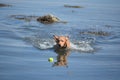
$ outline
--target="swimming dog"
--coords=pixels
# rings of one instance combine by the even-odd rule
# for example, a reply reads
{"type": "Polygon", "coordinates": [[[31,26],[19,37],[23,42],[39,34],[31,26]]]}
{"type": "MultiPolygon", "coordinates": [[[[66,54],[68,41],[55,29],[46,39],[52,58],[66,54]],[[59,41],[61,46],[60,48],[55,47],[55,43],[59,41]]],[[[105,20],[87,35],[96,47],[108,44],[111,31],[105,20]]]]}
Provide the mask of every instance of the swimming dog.
{"type": "Polygon", "coordinates": [[[55,48],[66,49],[70,49],[70,44],[69,37],[67,36],[59,36],[53,35],[54,39],[56,43],[55,47],[54,45],[55,48]]]}

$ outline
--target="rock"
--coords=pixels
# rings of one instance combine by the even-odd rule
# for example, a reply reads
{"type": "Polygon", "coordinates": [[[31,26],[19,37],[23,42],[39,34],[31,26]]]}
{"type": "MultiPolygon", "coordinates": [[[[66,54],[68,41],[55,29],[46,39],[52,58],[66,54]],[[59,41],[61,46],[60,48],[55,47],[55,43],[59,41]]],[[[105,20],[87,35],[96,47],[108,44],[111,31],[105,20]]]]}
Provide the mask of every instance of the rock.
{"type": "Polygon", "coordinates": [[[73,8],[84,8],[81,6],[77,6],[69,5],[65,4],[64,7],[73,8]]]}
{"type": "Polygon", "coordinates": [[[87,31],[85,32],[80,32],[80,34],[87,34],[99,36],[109,36],[110,34],[110,33],[102,31],[87,31]]]}
{"type": "Polygon", "coordinates": [[[42,23],[45,24],[50,24],[55,22],[62,23],[66,24],[68,22],[64,21],[61,21],[56,17],[52,15],[48,14],[48,15],[41,16],[27,15],[12,15],[9,17],[19,20],[21,20],[29,22],[33,20],[36,21],[37,19],[37,21],[42,23]]]}
{"type": "Polygon", "coordinates": [[[37,16],[32,16],[34,15],[29,16],[25,15],[11,15],[10,17],[15,19],[27,21],[35,20],[39,17],[37,16]]]}
{"type": "Polygon", "coordinates": [[[47,15],[41,16],[37,18],[37,21],[42,23],[45,24],[50,24],[56,22],[60,21],[59,20],[58,18],[53,15],[49,14],[47,15]]]}
{"type": "Polygon", "coordinates": [[[0,3],[0,7],[7,7],[11,6],[11,5],[0,3]]]}

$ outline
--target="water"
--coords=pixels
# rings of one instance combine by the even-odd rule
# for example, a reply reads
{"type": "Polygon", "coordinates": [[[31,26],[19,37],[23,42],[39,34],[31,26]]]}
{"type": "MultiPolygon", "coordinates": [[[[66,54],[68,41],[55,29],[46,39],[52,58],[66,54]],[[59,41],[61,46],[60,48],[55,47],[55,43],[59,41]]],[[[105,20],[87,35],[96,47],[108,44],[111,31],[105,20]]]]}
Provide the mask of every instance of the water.
{"type": "Polygon", "coordinates": [[[0,0],[0,4],[1,3],[9,4],[13,6],[0,7],[0,80],[34,80],[32,79],[39,80],[82,80],[119,80],[120,70],[120,27],[120,4],[119,6],[120,1],[116,0],[73,0],[51,0],[53,1],[45,0],[0,0]],[[68,55],[60,54],[54,51],[53,47],[55,43],[53,39],[53,35],[62,35],[69,36],[70,38],[72,50],[68,52],[64,52],[69,54],[68,55]],[[56,16],[61,20],[68,22],[66,23],[61,23],[47,24],[47,25],[37,22],[35,18],[38,16],[46,15],[44,14],[52,14],[56,16]],[[65,58],[66,64],[59,66],[53,66],[54,64],[58,64],[57,59],[58,61],[58,57],[65,58]],[[84,8],[70,8],[64,7],[65,4],[82,6],[84,8]],[[30,19],[25,20],[15,19],[15,16],[18,16],[20,18],[26,16],[30,19]],[[49,57],[54,57],[54,62],[51,63],[47,61],[49,57]],[[31,19],[30,16],[36,16],[31,19]]]}

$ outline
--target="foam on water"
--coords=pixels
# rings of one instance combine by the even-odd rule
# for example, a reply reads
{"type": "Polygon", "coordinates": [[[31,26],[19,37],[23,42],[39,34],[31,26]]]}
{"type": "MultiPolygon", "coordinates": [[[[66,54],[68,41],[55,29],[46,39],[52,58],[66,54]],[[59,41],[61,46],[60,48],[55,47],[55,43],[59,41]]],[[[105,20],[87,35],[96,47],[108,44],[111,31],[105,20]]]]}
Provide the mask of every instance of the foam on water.
{"type": "Polygon", "coordinates": [[[49,40],[44,40],[42,41],[37,41],[39,42],[34,45],[40,49],[47,49],[54,48],[52,47],[56,44],[49,40]]]}
{"type": "Polygon", "coordinates": [[[71,44],[71,49],[84,52],[89,52],[94,51],[94,49],[88,42],[84,41],[80,41],[80,42],[76,44],[72,43],[71,44]]]}

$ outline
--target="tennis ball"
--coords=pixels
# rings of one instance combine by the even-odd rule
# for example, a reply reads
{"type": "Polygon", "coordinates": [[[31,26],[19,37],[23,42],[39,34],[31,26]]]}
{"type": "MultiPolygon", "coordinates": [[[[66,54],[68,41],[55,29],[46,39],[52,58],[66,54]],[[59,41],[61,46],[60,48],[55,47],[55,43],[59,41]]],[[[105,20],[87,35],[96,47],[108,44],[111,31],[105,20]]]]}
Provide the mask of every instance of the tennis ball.
{"type": "Polygon", "coordinates": [[[53,62],[55,60],[51,57],[49,58],[48,59],[49,62],[53,62]]]}

